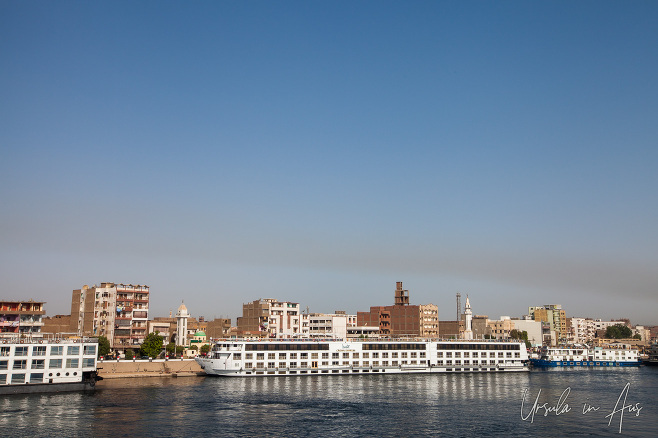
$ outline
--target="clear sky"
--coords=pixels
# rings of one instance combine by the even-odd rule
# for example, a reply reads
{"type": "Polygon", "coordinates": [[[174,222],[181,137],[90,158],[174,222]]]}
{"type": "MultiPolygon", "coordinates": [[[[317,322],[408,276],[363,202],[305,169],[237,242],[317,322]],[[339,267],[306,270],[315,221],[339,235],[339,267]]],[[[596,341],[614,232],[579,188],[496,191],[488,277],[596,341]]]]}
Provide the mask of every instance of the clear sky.
{"type": "Polygon", "coordinates": [[[44,300],[48,315],[70,313],[71,290],[103,282],[146,284],[151,287],[151,316],[164,316],[184,302],[193,316],[236,318],[243,303],[270,297],[299,303],[312,312],[368,310],[371,305],[392,305],[395,281],[403,281],[413,304],[437,303],[441,321],[456,318],[455,293],[468,294],[475,314],[521,316],[535,305],[562,304],[568,316],[627,317],[637,324],[658,323],[658,2],[558,1],[544,2],[492,1],[307,1],[85,2],[1,1],[0,6],[0,298],[44,300]]]}

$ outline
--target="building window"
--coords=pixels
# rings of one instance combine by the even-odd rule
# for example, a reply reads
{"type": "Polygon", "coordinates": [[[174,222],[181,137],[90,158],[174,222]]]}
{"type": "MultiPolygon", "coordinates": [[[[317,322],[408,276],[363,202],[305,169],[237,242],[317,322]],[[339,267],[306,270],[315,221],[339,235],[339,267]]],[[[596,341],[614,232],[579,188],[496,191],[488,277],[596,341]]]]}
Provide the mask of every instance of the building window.
{"type": "Polygon", "coordinates": [[[95,355],[96,353],[96,346],[94,345],[85,345],[83,351],[83,355],[95,355]]]}
{"type": "Polygon", "coordinates": [[[349,353],[343,353],[342,355],[343,359],[348,359],[349,357],[349,353]]]}
{"type": "Polygon", "coordinates": [[[8,362],[7,360],[4,360],[0,361],[0,370],[8,370],[8,362]]]}
{"type": "Polygon", "coordinates": [[[21,369],[26,369],[27,367],[27,361],[25,360],[14,360],[13,367],[14,370],[21,369]]]}
{"type": "Polygon", "coordinates": [[[32,361],[32,369],[44,369],[45,367],[45,360],[43,359],[36,359],[32,361]]]}
{"type": "Polygon", "coordinates": [[[234,353],[233,355],[233,359],[236,360],[241,360],[241,353],[234,353]]]}
{"type": "Polygon", "coordinates": [[[0,357],[8,357],[10,353],[10,347],[4,346],[6,347],[0,347],[0,357]]]}
{"type": "Polygon", "coordinates": [[[325,352],[323,353],[322,354],[322,359],[329,359],[329,353],[325,352]]]}
{"type": "Polygon", "coordinates": [[[35,346],[33,347],[32,356],[45,356],[46,354],[46,346],[35,346]]]}
{"type": "Polygon", "coordinates": [[[268,353],[268,359],[270,359],[271,360],[276,358],[276,353],[268,353]]]}
{"type": "Polygon", "coordinates": [[[287,355],[287,353],[279,353],[278,357],[280,361],[281,360],[285,360],[287,355]]]}
{"type": "Polygon", "coordinates": [[[264,360],[264,353],[257,353],[257,360],[264,360]]]}
{"type": "Polygon", "coordinates": [[[245,364],[245,368],[251,368],[253,367],[253,363],[251,362],[246,362],[245,364]]]}
{"type": "Polygon", "coordinates": [[[268,368],[275,368],[276,366],[275,362],[268,362],[268,368]]]}
{"type": "Polygon", "coordinates": [[[80,347],[78,346],[68,346],[67,349],[67,355],[79,355],[80,353],[80,347]]]}
{"type": "Polygon", "coordinates": [[[363,354],[363,358],[369,358],[369,354],[368,352],[364,352],[363,354]]]}
{"type": "Polygon", "coordinates": [[[50,359],[49,364],[49,368],[62,368],[62,359],[50,359]]]}
{"type": "Polygon", "coordinates": [[[279,362],[279,368],[286,368],[286,362],[279,362]]]}
{"type": "Polygon", "coordinates": [[[27,356],[28,354],[28,347],[26,346],[22,346],[20,347],[16,347],[15,350],[15,356],[27,356]]]}
{"type": "Polygon", "coordinates": [[[66,361],[66,368],[78,368],[79,364],[79,359],[77,358],[67,358],[66,361]]]}
{"type": "Polygon", "coordinates": [[[297,353],[290,353],[290,359],[297,359],[297,353]]]}

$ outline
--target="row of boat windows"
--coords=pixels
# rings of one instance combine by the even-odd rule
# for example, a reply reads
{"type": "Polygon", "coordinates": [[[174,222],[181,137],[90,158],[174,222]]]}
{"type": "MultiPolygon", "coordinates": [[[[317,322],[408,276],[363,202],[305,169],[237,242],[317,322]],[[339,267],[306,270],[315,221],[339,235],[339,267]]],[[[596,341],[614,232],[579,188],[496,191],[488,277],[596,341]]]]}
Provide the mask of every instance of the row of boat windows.
{"type": "Polygon", "coordinates": [[[257,344],[245,344],[245,350],[250,351],[270,351],[293,350],[305,350],[312,351],[325,350],[329,350],[329,344],[321,344],[317,343],[309,344],[297,343],[291,344],[267,343],[261,343],[257,344]]]}
{"type": "MultiPolygon", "coordinates": [[[[339,370],[333,369],[335,370],[299,370],[299,375],[300,374],[331,374],[360,373],[376,373],[380,372],[384,373],[388,370],[380,369],[345,369],[339,370]]],[[[461,371],[472,372],[497,371],[499,370],[495,367],[487,368],[480,368],[474,367],[472,368],[446,368],[445,372],[463,372],[461,371]]],[[[269,371],[254,371],[253,374],[258,375],[268,374],[267,375],[277,374],[276,371],[267,370],[269,371]]],[[[282,369],[278,374],[283,375],[288,375],[286,374],[294,375],[298,373],[298,371],[294,370],[287,371],[282,369]]],[[[244,374],[251,375],[253,371],[246,371],[244,374]]]]}
{"type": "MultiPolygon", "coordinates": [[[[65,362],[61,359],[54,359],[50,358],[48,362],[44,359],[32,359],[30,362],[28,368],[28,360],[24,359],[14,359],[10,369],[16,370],[25,369],[45,369],[47,364],[49,369],[54,369],[63,368],[64,363],[66,368],[78,368],[80,363],[80,358],[67,358],[65,362]]],[[[86,368],[95,366],[95,358],[82,358],[82,366],[86,368]]],[[[9,360],[0,360],[0,370],[9,370],[9,360]]]]}
{"type": "MultiPolygon", "coordinates": [[[[381,358],[385,359],[389,358],[426,358],[426,351],[409,351],[397,352],[343,352],[342,353],[336,352],[330,353],[326,352],[320,353],[267,353],[267,360],[273,360],[277,359],[277,354],[279,360],[284,360],[288,359],[292,360],[301,359],[321,359],[328,359],[331,353],[331,359],[358,359],[360,358],[367,359],[371,358],[376,359],[381,358]]],[[[471,358],[485,357],[494,358],[520,358],[520,352],[502,351],[476,352],[437,352],[437,358],[443,358],[445,353],[445,358],[471,358]]],[[[245,353],[244,360],[252,360],[254,357],[254,353],[245,353]]],[[[233,360],[242,360],[242,353],[233,353],[233,360]]],[[[265,360],[265,353],[256,353],[256,360],[265,360]]]]}
{"type": "MultiPolygon", "coordinates": [[[[312,344],[296,343],[259,343],[255,344],[245,344],[245,351],[308,351],[329,350],[329,344],[311,343],[312,344]]],[[[504,344],[498,343],[440,343],[436,345],[438,350],[467,350],[471,351],[476,350],[521,350],[521,345],[517,343],[504,344]]],[[[383,343],[365,343],[361,344],[361,351],[371,351],[375,350],[380,351],[411,350],[427,350],[427,344],[421,343],[417,344],[411,343],[393,343],[389,344],[383,343]]],[[[226,344],[222,347],[230,347],[232,344],[226,344]]],[[[234,344],[237,348],[240,344],[234,344]]]]}
{"type": "MultiPolygon", "coordinates": [[[[63,346],[32,346],[31,349],[32,356],[46,356],[47,354],[48,348],[50,348],[50,355],[55,356],[62,356],[65,350],[63,346]]],[[[14,348],[14,356],[28,356],[30,351],[30,346],[0,346],[0,357],[10,356],[11,352],[11,348],[14,348]]],[[[83,349],[83,355],[96,355],[96,345],[85,345],[83,349]]],[[[66,355],[80,355],[80,346],[66,346],[66,355]]]]}
{"type": "MultiPolygon", "coordinates": [[[[324,367],[331,366],[356,367],[376,367],[381,366],[386,367],[390,366],[413,365],[428,366],[428,360],[383,360],[381,361],[330,361],[324,361],[320,362],[320,366],[324,367]]],[[[256,368],[262,369],[265,368],[309,368],[309,362],[304,361],[300,362],[266,362],[254,362],[245,362],[245,369],[256,368]]],[[[456,361],[448,360],[445,361],[441,360],[437,362],[437,366],[470,365],[492,365],[494,366],[506,363],[506,360],[497,360],[493,359],[489,360],[484,359],[480,360],[454,360],[456,361]]],[[[318,368],[318,362],[311,361],[310,368],[318,368]]]]}
{"type": "Polygon", "coordinates": [[[442,350],[521,350],[521,344],[517,343],[502,344],[500,343],[484,343],[480,344],[466,343],[461,344],[459,343],[441,343],[437,345],[437,349],[442,350]]]}
{"type": "MultiPolygon", "coordinates": [[[[279,360],[284,360],[289,359],[293,360],[298,359],[310,359],[319,359],[321,354],[321,359],[329,359],[330,354],[332,359],[337,359],[362,358],[366,359],[371,358],[378,359],[381,355],[381,358],[395,358],[426,358],[426,351],[417,352],[413,351],[411,352],[355,352],[351,353],[347,352],[335,352],[331,353],[326,352],[320,353],[309,353],[305,352],[299,353],[267,353],[267,359],[277,359],[277,354],[279,360]]],[[[256,353],[256,360],[265,360],[265,353],[256,353]]],[[[242,354],[240,353],[233,353],[233,360],[242,360],[242,354]]],[[[253,353],[245,353],[245,360],[252,360],[254,355],[253,353]]]]}
{"type": "MultiPolygon", "coordinates": [[[[29,380],[26,381],[27,374],[23,373],[17,373],[15,374],[11,374],[10,380],[8,381],[8,374],[0,374],[0,386],[8,383],[13,384],[22,384],[26,383],[37,384],[44,382],[44,373],[29,373],[29,380]]],[[[77,372],[73,372],[72,375],[77,377],[77,372]]],[[[69,377],[70,372],[66,372],[65,375],[69,377]]],[[[48,375],[52,378],[52,372],[48,375]]],[[[57,373],[58,378],[61,373],[57,373]]]]}

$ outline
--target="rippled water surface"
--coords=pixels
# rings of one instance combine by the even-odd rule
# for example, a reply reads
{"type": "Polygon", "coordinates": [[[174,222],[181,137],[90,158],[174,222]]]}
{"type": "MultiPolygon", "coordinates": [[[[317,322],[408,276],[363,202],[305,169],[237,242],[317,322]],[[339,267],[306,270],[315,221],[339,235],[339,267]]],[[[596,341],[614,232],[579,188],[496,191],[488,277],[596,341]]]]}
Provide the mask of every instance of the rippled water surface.
{"type": "Polygon", "coordinates": [[[623,436],[658,437],[658,368],[641,367],[637,368],[590,370],[586,369],[536,370],[529,373],[491,374],[318,376],[258,378],[156,378],[108,380],[98,383],[96,393],[82,393],[0,396],[0,430],[4,436],[96,436],[167,437],[212,435],[217,436],[316,436],[351,437],[466,436],[619,436],[620,420],[623,436]],[[628,407],[607,418],[616,408],[628,407]],[[583,415],[583,406],[593,408],[583,415]],[[521,410],[525,390],[526,400],[521,410]]]}

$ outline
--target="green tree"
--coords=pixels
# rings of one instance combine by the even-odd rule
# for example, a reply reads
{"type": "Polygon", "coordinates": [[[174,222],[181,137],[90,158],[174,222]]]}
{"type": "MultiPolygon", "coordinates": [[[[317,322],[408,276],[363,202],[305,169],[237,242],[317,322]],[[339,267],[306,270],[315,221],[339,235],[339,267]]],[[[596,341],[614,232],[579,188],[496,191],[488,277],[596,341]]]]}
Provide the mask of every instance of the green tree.
{"type": "Polygon", "coordinates": [[[201,345],[200,352],[205,355],[210,352],[210,345],[208,344],[206,344],[202,346],[201,345]]]}
{"type": "Polygon", "coordinates": [[[102,357],[108,354],[110,354],[109,353],[111,349],[109,341],[105,336],[99,336],[98,339],[98,357],[102,357]]]}
{"type": "Polygon", "coordinates": [[[131,349],[127,349],[125,352],[125,358],[128,359],[133,359],[134,355],[134,351],[131,349]]]}
{"type": "Polygon", "coordinates": [[[632,330],[626,326],[622,324],[617,324],[612,326],[608,326],[605,333],[605,337],[611,339],[626,339],[631,338],[632,334],[632,330]]]}
{"type": "Polygon", "coordinates": [[[140,354],[146,356],[153,358],[158,356],[162,350],[163,346],[163,337],[159,335],[158,331],[153,333],[149,333],[144,340],[140,348],[140,354]]]}
{"type": "Polygon", "coordinates": [[[176,346],[174,343],[170,343],[166,345],[166,350],[169,355],[171,355],[175,354],[176,350],[176,346]]]}

